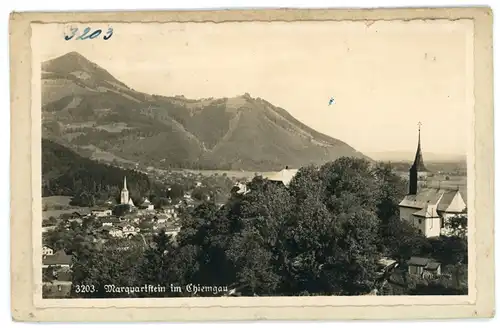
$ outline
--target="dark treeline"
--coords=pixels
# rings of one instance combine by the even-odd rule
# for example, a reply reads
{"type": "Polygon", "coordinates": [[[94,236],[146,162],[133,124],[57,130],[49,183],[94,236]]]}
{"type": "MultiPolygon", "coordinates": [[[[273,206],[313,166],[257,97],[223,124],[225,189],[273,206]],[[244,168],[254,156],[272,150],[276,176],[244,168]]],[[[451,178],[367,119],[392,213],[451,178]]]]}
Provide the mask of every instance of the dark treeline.
{"type": "Polygon", "coordinates": [[[119,197],[119,193],[123,183],[123,179],[126,175],[129,188],[132,193],[132,197],[138,199],[143,196],[148,195],[154,188],[163,188],[154,184],[150,181],[147,175],[133,170],[127,170],[97,162],[93,160],[80,156],[67,148],[49,140],[43,138],[42,143],[42,197],[57,195],[73,196],[73,205],[86,206],[93,206],[96,201],[119,197]]]}
{"type": "MultiPolygon", "coordinates": [[[[377,261],[383,256],[389,256],[404,262],[413,255],[431,256],[452,266],[452,272],[466,272],[467,258],[466,237],[439,238],[431,242],[406,223],[399,220],[398,203],[405,193],[406,186],[385,163],[373,166],[365,160],[342,158],[317,168],[312,166],[301,168],[288,187],[257,177],[249,184],[250,192],[244,195],[234,194],[223,207],[219,208],[214,203],[206,202],[181,216],[182,229],[174,240],[162,233],[156,234],[147,242],[129,240],[120,242],[130,244],[127,252],[118,251],[114,240],[99,246],[86,237],[92,230],[81,230],[82,236],[65,238],[69,244],[58,246],[72,249],[75,261],[73,269],[73,284],[94,285],[96,292],[74,297],[149,297],[190,296],[185,293],[111,295],[103,290],[105,285],[136,286],[147,284],[167,286],[193,284],[237,287],[241,295],[360,295],[368,293],[376,287],[377,261]],[[76,238],[82,242],[74,244],[76,238]]],[[[465,294],[467,290],[457,277],[455,282],[447,275],[428,281],[415,280],[403,271],[402,288],[391,288],[392,284],[381,289],[384,294],[427,294],[437,290],[443,294],[465,294]]]]}

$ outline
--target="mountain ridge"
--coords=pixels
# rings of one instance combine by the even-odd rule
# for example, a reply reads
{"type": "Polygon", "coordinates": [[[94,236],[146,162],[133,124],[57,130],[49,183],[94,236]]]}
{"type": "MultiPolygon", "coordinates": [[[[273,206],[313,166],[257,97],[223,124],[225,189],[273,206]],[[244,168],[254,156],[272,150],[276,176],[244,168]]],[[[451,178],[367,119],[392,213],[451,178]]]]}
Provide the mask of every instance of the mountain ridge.
{"type": "Polygon", "coordinates": [[[344,142],[317,131],[296,119],[284,109],[276,106],[261,98],[255,98],[246,93],[238,96],[221,98],[189,99],[182,96],[163,96],[136,91],[117,79],[105,69],[87,59],[79,53],[72,52],[42,63],[42,102],[43,136],[79,151],[83,148],[94,147],[117,158],[149,165],[159,165],[164,167],[189,168],[263,170],[275,170],[285,166],[296,167],[311,164],[320,164],[344,156],[370,159],[344,142]]]}

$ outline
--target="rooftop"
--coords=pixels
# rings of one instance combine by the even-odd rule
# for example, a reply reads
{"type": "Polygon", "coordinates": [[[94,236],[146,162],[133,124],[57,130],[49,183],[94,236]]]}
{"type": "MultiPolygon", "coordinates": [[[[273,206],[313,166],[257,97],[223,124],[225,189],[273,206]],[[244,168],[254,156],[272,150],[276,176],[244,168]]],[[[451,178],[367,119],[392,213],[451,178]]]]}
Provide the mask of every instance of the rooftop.
{"type": "Polygon", "coordinates": [[[428,270],[436,270],[440,265],[440,263],[430,258],[418,257],[411,257],[409,261],[408,260],[408,265],[417,266],[423,267],[428,270]]]}
{"type": "Polygon", "coordinates": [[[276,181],[281,182],[286,186],[288,186],[290,182],[297,173],[299,169],[290,169],[286,168],[278,172],[276,172],[270,173],[264,176],[266,178],[271,181],[276,181]]]}
{"type": "Polygon", "coordinates": [[[434,205],[425,204],[423,208],[412,214],[417,217],[428,218],[438,218],[439,216],[436,210],[436,206],[434,205]]]}
{"type": "Polygon", "coordinates": [[[106,211],[110,210],[110,208],[104,207],[97,207],[90,209],[93,211],[106,211]]]}
{"type": "Polygon", "coordinates": [[[404,199],[400,202],[399,206],[419,209],[423,209],[427,205],[437,205],[437,211],[449,211],[450,205],[457,194],[461,197],[460,193],[457,189],[452,189],[436,188],[428,187],[420,189],[416,195],[406,195],[404,199]]]}
{"type": "Polygon", "coordinates": [[[72,261],[72,255],[68,255],[62,250],[56,252],[52,255],[47,255],[43,256],[43,260],[42,258],[43,265],[55,265],[53,266],[60,265],[71,265],[72,261]]]}

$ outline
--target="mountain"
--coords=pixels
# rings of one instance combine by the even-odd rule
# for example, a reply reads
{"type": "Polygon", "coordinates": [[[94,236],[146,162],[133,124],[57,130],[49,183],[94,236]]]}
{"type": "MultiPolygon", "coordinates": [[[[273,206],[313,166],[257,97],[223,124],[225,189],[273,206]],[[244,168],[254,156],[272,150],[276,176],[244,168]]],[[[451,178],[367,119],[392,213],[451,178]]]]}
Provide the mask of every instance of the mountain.
{"type": "Polygon", "coordinates": [[[182,96],[168,97],[148,94],[136,91],[114,77],[107,71],[76,52],[72,52],[42,63],[42,102],[43,136],[73,149],[82,155],[109,161],[127,161],[163,168],[219,169],[267,171],[280,169],[285,166],[298,167],[313,163],[320,164],[344,156],[367,157],[345,143],[316,131],[297,120],[285,110],[266,101],[246,94],[230,98],[188,99],[182,96]]]}
{"type": "MultiPolygon", "coordinates": [[[[415,151],[412,152],[408,151],[388,151],[386,152],[370,152],[365,154],[376,160],[384,161],[403,162],[413,162],[415,155],[415,151]]],[[[466,155],[454,154],[441,154],[423,151],[424,162],[466,162],[466,155]]]]}

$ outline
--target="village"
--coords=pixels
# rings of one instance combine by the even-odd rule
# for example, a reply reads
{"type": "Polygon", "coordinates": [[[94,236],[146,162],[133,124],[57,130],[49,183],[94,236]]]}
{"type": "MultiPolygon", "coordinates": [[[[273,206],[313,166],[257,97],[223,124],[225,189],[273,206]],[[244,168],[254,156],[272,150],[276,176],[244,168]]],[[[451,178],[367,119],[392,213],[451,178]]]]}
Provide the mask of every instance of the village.
{"type": "MultiPolygon", "coordinates": [[[[181,228],[180,218],[181,214],[193,209],[202,202],[211,200],[210,195],[203,195],[196,200],[191,194],[204,187],[202,181],[194,181],[194,189],[184,193],[181,198],[174,201],[168,198],[168,203],[156,209],[154,205],[146,196],[139,205],[134,204],[127,185],[127,178],[124,176],[119,202],[117,202],[112,198],[92,208],[77,208],[73,211],[62,210],[58,218],[52,216],[42,221],[42,240],[46,240],[48,235],[58,230],[72,231],[87,226],[86,233],[92,236],[92,243],[104,244],[110,241],[122,241],[124,246],[117,247],[117,251],[126,251],[131,247],[127,245],[126,240],[141,243],[144,247],[148,247],[152,236],[161,232],[175,239],[181,228]]],[[[44,294],[48,297],[67,297],[71,294],[72,282],[71,271],[73,256],[62,249],[56,250],[44,244],[42,248],[42,262],[44,294]]],[[[265,175],[267,179],[287,185],[299,170],[286,168],[281,171],[265,175]]],[[[245,194],[249,191],[245,184],[251,180],[247,177],[232,178],[233,185],[229,193],[245,194]]],[[[215,204],[221,208],[224,203],[219,201],[215,204]]],[[[195,175],[190,174],[192,179],[195,175]]]]}
{"type": "MultiPolygon", "coordinates": [[[[72,230],[87,224],[92,228],[87,231],[93,237],[93,242],[103,244],[112,240],[135,240],[147,246],[153,234],[162,232],[174,238],[180,230],[179,213],[193,208],[197,202],[188,192],[177,202],[157,208],[150,202],[148,198],[144,198],[141,204],[135,205],[129,193],[125,176],[120,196],[120,200],[118,204],[111,199],[93,208],[87,214],[76,211],[68,213],[63,213],[54,221],[54,217],[43,221],[42,233],[44,237],[57,229],[72,230]]],[[[43,244],[42,253],[42,267],[44,271],[44,287],[49,294],[62,295],[69,295],[71,288],[71,273],[72,255],[68,254],[63,250],[55,250],[43,244]]],[[[123,246],[118,250],[126,252],[129,246],[123,246]]]]}
{"type": "MultiPolygon", "coordinates": [[[[123,241],[116,246],[117,251],[127,251],[131,246],[124,241],[133,241],[146,248],[150,246],[152,236],[161,233],[168,235],[174,240],[181,229],[181,217],[200,204],[211,200],[209,195],[196,199],[192,198],[192,192],[187,192],[174,203],[172,200],[158,208],[145,196],[139,204],[134,204],[127,185],[127,178],[124,177],[118,203],[111,199],[85,213],[73,212],[61,214],[57,220],[44,220],[42,229],[43,241],[47,241],[47,236],[58,229],[62,232],[76,230],[83,231],[90,237],[92,243],[105,244],[111,241],[123,241]]],[[[442,236],[451,236],[454,232],[447,227],[446,221],[453,217],[467,215],[467,206],[458,187],[445,188],[428,186],[425,178],[430,174],[423,162],[419,131],[418,143],[414,161],[407,175],[408,193],[399,203],[399,219],[409,223],[423,236],[430,239],[442,236]]],[[[69,297],[72,290],[71,270],[73,257],[62,249],[57,250],[43,244],[42,263],[44,283],[44,292],[47,297],[69,297]]],[[[408,274],[420,277],[440,277],[442,269],[441,263],[434,258],[413,256],[406,262],[408,274]]],[[[383,287],[400,264],[396,258],[382,257],[378,262],[378,289],[383,287]]],[[[287,187],[299,170],[286,167],[283,170],[266,174],[263,178],[287,187]]],[[[247,184],[251,179],[233,179],[234,183],[230,193],[245,195],[250,192],[247,184]]],[[[202,182],[195,181],[195,189],[202,187],[202,182]]],[[[217,207],[222,207],[225,202],[218,202],[217,207]]],[[[373,289],[372,294],[377,295],[377,289],[373,289]]]]}

